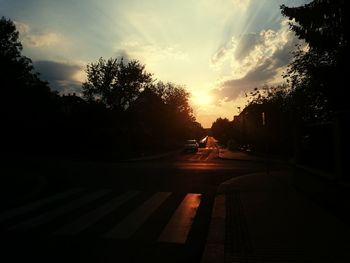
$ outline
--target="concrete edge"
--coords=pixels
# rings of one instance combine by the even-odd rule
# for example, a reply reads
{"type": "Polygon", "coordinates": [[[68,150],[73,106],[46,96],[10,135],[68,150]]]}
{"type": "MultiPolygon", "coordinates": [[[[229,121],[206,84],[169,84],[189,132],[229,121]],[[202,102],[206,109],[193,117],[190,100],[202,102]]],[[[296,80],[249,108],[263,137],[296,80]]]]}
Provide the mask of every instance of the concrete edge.
{"type": "Polygon", "coordinates": [[[222,156],[220,152],[220,147],[217,147],[218,151],[218,158],[224,160],[244,161],[249,162],[258,162],[265,163],[267,162],[275,164],[290,164],[292,163],[288,160],[280,160],[271,158],[269,159],[264,158],[256,156],[251,158],[244,159],[240,158],[230,158],[222,156]]]}
{"type": "MultiPolygon", "coordinates": [[[[250,160],[249,158],[245,159],[237,158],[230,158],[222,156],[222,152],[223,150],[227,151],[231,151],[227,149],[219,146],[216,143],[216,147],[218,151],[218,157],[221,159],[227,160],[231,160],[248,161],[257,161],[252,158],[250,160]]],[[[257,160],[260,161],[265,161],[265,159],[263,158],[258,158],[262,160],[257,160]]]]}
{"type": "Polygon", "coordinates": [[[251,162],[267,162],[264,160],[257,160],[249,159],[233,158],[228,158],[219,156],[218,158],[222,160],[231,160],[236,161],[251,162]]]}
{"type": "MultiPolygon", "coordinates": [[[[208,235],[206,243],[202,257],[201,263],[210,263],[225,262],[225,246],[226,208],[226,192],[229,191],[229,186],[245,177],[264,175],[267,174],[264,172],[258,172],[254,173],[251,173],[232,178],[225,181],[220,184],[217,191],[212,212],[208,235]]],[[[275,171],[277,173],[284,172],[285,170],[275,171]]]]}
{"type": "Polygon", "coordinates": [[[216,195],[212,212],[211,219],[208,236],[202,257],[201,263],[209,263],[224,262],[225,256],[225,225],[226,215],[225,194],[216,195]]]}
{"type": "Polygon", "coordinates": [[[219,185],[217,190],[217,194],[224,194],[230,189],[228,189],[230,185],[242,180],[242,178],[255,176],[266,175],[266,172],[257,172],[255,173],[250,173],[235,177],[229,179],[223,182],[219,185]]]}

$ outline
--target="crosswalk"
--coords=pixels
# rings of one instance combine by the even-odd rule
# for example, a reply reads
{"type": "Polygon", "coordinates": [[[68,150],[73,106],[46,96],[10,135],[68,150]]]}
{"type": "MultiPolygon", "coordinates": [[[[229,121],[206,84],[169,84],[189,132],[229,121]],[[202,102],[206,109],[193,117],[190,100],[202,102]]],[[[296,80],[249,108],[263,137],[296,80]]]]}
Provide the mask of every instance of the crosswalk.
{"type": "MultiPolygon", "coordinates": [[[[197,193],[155,192],[150,192],[135,190],[130,190],[123,192],[117,192],[110,189],[89,189],[76,188],[63,191],[23,205],[0,212],[0,233],[15,234],[38,234],[50,237],[68,237],[93,234],[100,239],[131,240],[145,233],[152,233],[149,241],[185,244],[195,220],[199,220],[197,211],[205,194],[197,193]]],[[[143,241],[148,239],[144,236],[143,241]]]]}
{"type": "Polygon", "coordinates": [[[187,159],[190,161],[208,161],[213,154],[215,155],[215,148],[213,147],[208,147],[204,149],[202,149],[195,154],[194,154],[189,158],[187,159]]]}
{"type": "Polygon", "coordinates": [[[187,194],[186,196],[178,207],[165,228],[159,237],[159,241],[167,242],[180,243],[185,243],[188,234],[190,230],[192,224],[192,220],[195,216],[198,208],[200,204],[200,200],[201,194],[187,194]]]}
{"type": "Polygon", "coordinates": [[[141,224],[143,224],[156,209],[168,198],[171,193],[167,192],[156,192],[152,197],[147,200],[119,223],[112,228],[105,236],[112,238],[130,238],[135,232],[141,224]]]}

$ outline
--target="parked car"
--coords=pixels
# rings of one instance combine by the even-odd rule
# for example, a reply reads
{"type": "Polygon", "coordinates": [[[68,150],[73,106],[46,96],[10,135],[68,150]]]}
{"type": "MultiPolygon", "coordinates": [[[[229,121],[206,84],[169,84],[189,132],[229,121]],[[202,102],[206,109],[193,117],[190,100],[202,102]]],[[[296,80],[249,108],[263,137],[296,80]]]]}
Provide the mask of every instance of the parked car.
{"type": "Polygon", "coordinates": [[[184,151],[187,152],[197,152],[199,147],[199,145],[197,141],[193,139],[189,140],[187,140],[184,145],[184,151]]]}

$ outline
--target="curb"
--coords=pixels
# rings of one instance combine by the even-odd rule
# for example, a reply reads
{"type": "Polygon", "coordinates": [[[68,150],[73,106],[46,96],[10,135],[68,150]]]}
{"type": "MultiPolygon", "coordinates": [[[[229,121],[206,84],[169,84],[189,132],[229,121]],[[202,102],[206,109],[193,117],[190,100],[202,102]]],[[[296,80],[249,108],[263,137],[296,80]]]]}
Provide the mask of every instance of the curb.
{"type": "Polygon", "coordinates": [[[226,231],[225,233],[226,207],[225,201],[227,197],[223,194],[218,194],[220,195],[216,195],[213,208],[212,213],[208,236],[205,247],[202,257],[201,263],[209,263],[224,262],[225,256],[225,239],[226,231]]]}
{"type": "MultiPolygon", "coordinates": [[[[257,157],[256,159],[252,158],[245,158],[247,159],[239,158],[230,158],[222,156],[220,149],[221,150],[218,146],[218,153],[219,151],[218,155],[219,159],[226,160],[233,160],[240,161],[257,162],[266,162],[266,159],[257,157]]],[[[270,161],[272,161],[271,159],[270,161]]]]}
{"type": "Polygon", "coordinates": [[[240,176],[229,179],[223,182],[218,186],[213,207],[212,212],[208,235],[204,250],[202,257],[201,263],[210,263],[225,262],[225,252],[226,230],[226,193],[230,190],[229,187],[232,184],[239,181],[244,177],[255,176],[261,174],[265,174],[262,172],[255,173],[250,173],[240,176]]]}
{"type": "Polygon", "coordinates": [[[233,158],[227,158],[219,156],[218,158],[222,160],[232,160],[236,161],[251,162],[266,162],[266,160],[259,160],[249,159],[233,158]]]}
{"type": "Polygon", "coordinates": [[[284,160],[269,158],[269,159],[255,156],[257,157],[249,158],[249,157],[245,159],[243,158],[230,158],[222,156],[220,152],[220,148],[218,148],[219,153],[218,156],[219,159],[226,160],[244,161],[251,162],[259,162],[264,163],[268,162],[272,164],[283,164],[287,165],[291,164],[291,161],[289,160],[284,160]]]}

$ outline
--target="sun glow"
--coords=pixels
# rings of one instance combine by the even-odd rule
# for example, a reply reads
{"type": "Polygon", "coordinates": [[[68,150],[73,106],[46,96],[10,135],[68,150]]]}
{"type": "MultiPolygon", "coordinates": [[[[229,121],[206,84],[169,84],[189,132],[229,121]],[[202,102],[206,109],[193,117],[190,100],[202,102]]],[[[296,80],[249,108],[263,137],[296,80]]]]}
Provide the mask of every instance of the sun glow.
{"type": "Polygon", "coordinates": [[[211,104],[212,102],[213,104],[213,98],[209,93],[204,91],[199,91],[201,92],[196,92],[192,94],[192,101],[195,105],[200,106],[206,106],[211,104]]]}

